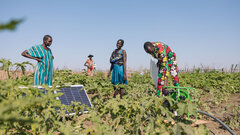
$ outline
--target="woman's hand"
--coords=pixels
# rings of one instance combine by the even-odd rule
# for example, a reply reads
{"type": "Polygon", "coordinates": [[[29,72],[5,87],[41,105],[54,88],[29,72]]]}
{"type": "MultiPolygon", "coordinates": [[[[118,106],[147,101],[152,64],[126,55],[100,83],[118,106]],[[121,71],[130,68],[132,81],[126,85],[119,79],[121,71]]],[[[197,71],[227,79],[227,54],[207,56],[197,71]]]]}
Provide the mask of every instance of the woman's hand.
{"type": "Polygon", "coordinates": [[[107,76],[108,78],[109,80],[110,78],[110,76],[111,72],[109,72],[107,76]]]}
{"type": "Polygon", "coordinates": [[[37,58],[34,59],[38,61],[38,62],[42,62],[41,59],[37,58]]]}

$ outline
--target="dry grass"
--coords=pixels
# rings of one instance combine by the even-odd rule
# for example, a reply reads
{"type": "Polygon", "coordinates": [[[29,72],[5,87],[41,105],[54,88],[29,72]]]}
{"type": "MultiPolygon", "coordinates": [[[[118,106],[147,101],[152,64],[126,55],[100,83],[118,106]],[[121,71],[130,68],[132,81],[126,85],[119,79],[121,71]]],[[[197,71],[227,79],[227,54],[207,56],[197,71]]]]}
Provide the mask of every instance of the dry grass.
{"type": "MultiPolygon", "coordinates": [[[[14,71],[10,71],[11,78],[16,79],[18,76],[18,78],[22,76],[23,76],[21,71],[19,70],[20,71],[16,71],[14,74],[14,71]]],[[[7,71],[6,73],[4,70],[0,70],[0,80],[4,80],[8,79],[7,71]]],[[[33,73],[33,71],[27,71],[26,70],[25,75],[29,75],[33,73]]],[[[73,72],[71,73],[78,74],[85,74],[85,72],[73,72]]],[[[127,77],[131,77],[132,73],[129,73],[128,71],[127,76],[127,77]]],[[[105,75],[106,77],[108,74],[108,72],[103,72],[105,75]]]]}
{"type": "MultiPolygon", "coordinates": [[[[20,70],[15,72],[11,71],[10,72],[11,78],[16,79],[18,76],[18,78],[22,76],[23,76],[21,71],[20,70]]],[[[8,77],[7,72],[6,72],[2,70],[0,70],[0,80],[4,80],[8,79],[8,77]]],[[[26,71],[25,74],[28,75],[32,74],[34,72],[32,71],[26,71]]]]}

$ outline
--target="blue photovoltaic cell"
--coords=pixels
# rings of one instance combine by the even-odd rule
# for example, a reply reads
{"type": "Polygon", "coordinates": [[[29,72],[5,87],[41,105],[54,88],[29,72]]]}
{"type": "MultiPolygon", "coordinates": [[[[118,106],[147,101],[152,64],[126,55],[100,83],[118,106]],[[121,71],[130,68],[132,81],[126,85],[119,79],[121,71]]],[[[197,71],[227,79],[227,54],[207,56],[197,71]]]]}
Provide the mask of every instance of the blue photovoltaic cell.
{"type": "Polygon", "coordinates": [[[77,86],[79,87],[68,87],[60,88],[60,91],[56,91],[59,92],[63,93],[63,95],[59,97],[60,100],[62,104],[69,105],[70,105],[72,101],[77,102],[81,102],[81,103],[86,105],[90,107],[91,107],[91,104],[89,99],[87,95],[85,90],[84,90],[82,86],[77,86]]]}
{"type": "MultiPolygon", "coordinates": [[[[78,85],[73,85],[70,87],[66,87],[60,88],[60,91],[56,91],[53,93],[58,92],[60,92],[64,94],[57,98],[61,101],[61,103],[66,105],[70,105],[72,101],[77,102],[81,102],[79,103],[84,104],[88,106],[88,107],[92,107],[91,103],[86,92],[83,87],[84,86],[78,85]]],[[[39,87],[38,87],[43,94],[48,93],[48,90],[43,89],[45,88],[39,87]]],[[[70,115],[76,113],[74,112],[68,113],[67,111],[68,115],[69,113],[70,115]]],[[[84,107],[84,111],[87,111],[86,107],[85,109],[84,107]]],[[[24,97],[27,95],[23,94],[23,98],[24,97]]],[[[57,110],[58,110],[58,108],[54,108],[57,110]]]]}
{"type": "MultiPolygon", "coordinates": [[[[92,107],[91,103],[86,92],[83,88],[83,86],[76,86],[72,87],[64,87],[59,89],[61,90],[56,92],[60,92],[64,94],[60,96],[59,99],[60,100],[62,104],[69,105],[70,105],[72,101],[77,102],[81,102],[81,104],[84,104],[88,106],[88,107],[92,107]]],[[[48,91],[43,88],[40,88],[42,93],[44,93],[44,94],[48,92],[48,91]]],[[[84,107],[84,111],[87,111],[86,107],[85,109],[84,107]]]]}
{"type": "Polygon", "coordinates": [[[89,106],[90,108],[92,106],[87,95],[85,90],[83,90],[79,92],[80,94],[80,98],[82,99],[82,103],[83,103],[89,106]]]}
{"type": "Polygon", "coordinates": [[[43,94],[47,93],[49,91],[44,89],[44,88],[39,88],[43,94]]]}

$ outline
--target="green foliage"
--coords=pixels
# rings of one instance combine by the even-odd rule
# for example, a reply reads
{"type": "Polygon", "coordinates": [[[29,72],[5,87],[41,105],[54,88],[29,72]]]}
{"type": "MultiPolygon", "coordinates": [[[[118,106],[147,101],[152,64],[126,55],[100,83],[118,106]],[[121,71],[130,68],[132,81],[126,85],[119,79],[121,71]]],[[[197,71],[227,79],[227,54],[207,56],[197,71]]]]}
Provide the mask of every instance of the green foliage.
{"type": "Polygon", "coordinates": [[[213,70],[208,72],[200,73],[199,69],[191,73],[182,73],[180,74],[181,86],[188,87],[193,87],[197,89],[197,95],[198,99],[206,98],[207,97],[212,99],[210,101],[212,105],[218,105],[222,102],[227,100],[230,94],[239,93],[240,93],[240,74],[236,72],[230,73],[220,72],[213,70]]]}
{"type": "MultiPolygon", "coordinates": [[[[17,82],[13,80],[7,80],[5,81],[0,81],[0,108],[1,106],[0,115],[0,133],[3,134],[46,134],[60,133],[67,134],[72,132],[71,129],[72,124],[75,121],[67,121],[65,117],[66,111],[70,111],[75,110],[77,113],[83,110],[84,106],[80,106],[79,103],[73,103],[72,106],[66,106],[61,104],[59,100],[56,100],[56,97],[62,95],[58,93],[53,95],[53,91],[57,91],[57,89],[45,87],[48,91],[46,94],[43,94],[40,89],[29,86],[28,88],[20,88],[17,82]],[[59,108],[56,112],[55,108],[59,108]]],[[[77,119],[74,115],[72,119],[77,119]]]]}
{"type": "MultiPolygon", "coordinates": [[[[2,108],[0,112],[0,132],[3,134],[14,134],[18,133],[25,134],[194,134],[201,135],[210,133],[204,124],[197,127],[191,127],[192,122],[186,119],[188,113],[193,115],[196,111],[189,100],[179,102],[174,100],[170,97],[156,97],[156,89],[149,73],[147,72],[142,75],[136,72],[131,75],[128,79],[128,85],[117,85],[115,88],[124,88],[126,93],[122,100],[118,97],[112,99],[114,88],[111,82],[104,74],[100,72],[94,77],[89,77],[84,74],[78,74],[74,73],[70,70],[59,70],[54,72],[54,85],[64,86],[82,84],[88,92],[94,108],[89,108],[88,114],[75,115],[70,117],[65,117],[67,111],[75,110],[78,114],[85,107],[72,102],[72,106],[61,105],[59,101],[54,99],[59,95],[52,94],[51,92],[58,89],[45,87],[50,91],[46,94],[42,94],[37,88],[31,88],[32,79],[33,75],[28,76],[24,76],[15,80],[10,79],[4,81],[0,81],[0,107],[2,108]],[[166,99],[170,104],[170,108],[163,106],[166,99]],[[17,88],[21,85],[28,86],[28,88],[22,89],[17,88]],[[174,110],[178,112],[178,118],[173,114],[174,110]],[[59,110],[55,110],[56,106],[59,110]]],[[[240,88],[238,83],[240,78],[238,73],[233,73],[229,74],[214,71],[202,73],[196,71],[192,73],[182,73],[180,77],[182,86],[197,88],[198,97],[202,98],[206,95],[210,95],[218,97],[223,96],[222,94],[228,95],[232,93],[238,93],[240,88]]],[[[238,122],[239,114],[239,107],[232,113],[237,121],[227,124],[234,126],[238,122]]],[[[199,101],[198,105],[201,109],[208,105],[199,101]]],[[[214,98],[211,103],[222,102],[221,100],[214,98]]]]}
{"type": "Polygon", "coordinates": [[[5,30],[15,30],[16,26],[22,22],[23,22],[23,19],[14,19],[5,24],[0,24],[0,31],[5,30]]]}
{"type": "Polygon", "coordinates": [[[102,73],[98,73],[95,77],[89,77],[82,74],[73,74],[72,71],[66,70],[61,71],[57,71],[56,76],[54,80],[58,85],[75,84],[83,84],[85,88],[89,94],[94,96],[91,98],[94,108],[92,108],[88,115],[83,118],[76,123],[76,127],[79,127],[73,132],[81,132],[85,134],[144,134],[142,133],[151,134],[174,134],[177,130],[175,131],[179,125],[185,128],[180,132],[187,134],[188,132],[193,133],[199,130],[207,130],[205,129],[195,129],[191,126],[191,122],[184,119],[187,117],[188,110],[190,113],[194,113],[193,107],[187,100],[185,105],[180,104],[169,97],[163,97],[157,98],[155,92],[156,92],[154,83],[151,78],[150,74],[147,72],[143,75],[138,73],[134,73],[128,80],[129,85],[119,85],[115,86],[115,89],[124,88],[127,93],[121,100],[118,95],[117,98],[112,98],[113,96],[114,87],[112,85],[110,80],[102,73]],[[174,109],[180,112],[184,110],[181,114],[182,116],[176,119],[172,111],[174,109]],[[171,104],[170,110],[166,107],[163,104],[165,100],[168,100],[171,104]]]}
{"type": "Polygon", "coordinates": [[[33,66],[32,67],[34,71],[34,65],[31,63],[27,61],[26,62],[18,63],[14,63],[14,64],[16,67],[16,71],[20,68],[22,72],[23,75],[25,75],[26,68],[26,64],[27,65],[33,66]]]}
{"type": "Polygon", "coordinates": [[[22,72],[22,75],[25,76],[26,66],[27,65],[33,66],[32,67],[34,70],[34,65],[31,63],[27,61],[26,62],[18,63],[12,63],[10,60],[2,58],[1,57],[0,62],[2,65],[0,68],[0,70],[3,70],[7,72],[8,78],[9,79],[10,79],[12,75],[13,74],[20,68],[22,72]],[[15,72],[14,70],[12,74],[11,74],[10,70],[11,68],[15,68],[15,72]]]}

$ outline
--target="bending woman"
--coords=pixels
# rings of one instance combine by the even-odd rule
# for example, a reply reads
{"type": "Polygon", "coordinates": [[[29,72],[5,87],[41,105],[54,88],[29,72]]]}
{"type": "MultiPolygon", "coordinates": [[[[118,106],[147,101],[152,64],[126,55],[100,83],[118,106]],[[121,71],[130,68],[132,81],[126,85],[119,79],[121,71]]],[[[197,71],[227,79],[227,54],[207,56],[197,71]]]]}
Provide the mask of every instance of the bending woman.
{"type": "Polygon", "coordinates": [[[158,70],[158,81],[157,92],[157,96],[159,96],[163,86],[167,86],[167,80],[168,82],[169,73],[172,77],[174,86],[180,86],[180,84],[178,76],[178,67],[177,60],[175,52],[172,51],[169,46],[161,42],[145,42],[144,46],[145,52],[151,55],[158,60],[158,62],[157,64],[159,69],[158,70]]]}
{"type": "MultiPolygon", "coordinates": [[[[117,49],[115,49],[112,53],[111,58],[110,56],[110,61],[111,65],[110,70],[108,76],[109,77],[112,71],[112,83],[113,85],[122,84],[127,84],[127,79],[126,64],[127,56],[126,51],[122,49],[124,42],[124,40],[120,39],[119,38],[116,45],[117,49]]],[[[119,90],[114,87],[115,92],[114,93],[114,97],[115,99],[116,95],[120,94],[120,97],[121,99],[124,94],[124,89],[121,89],[119,90]]]]}

